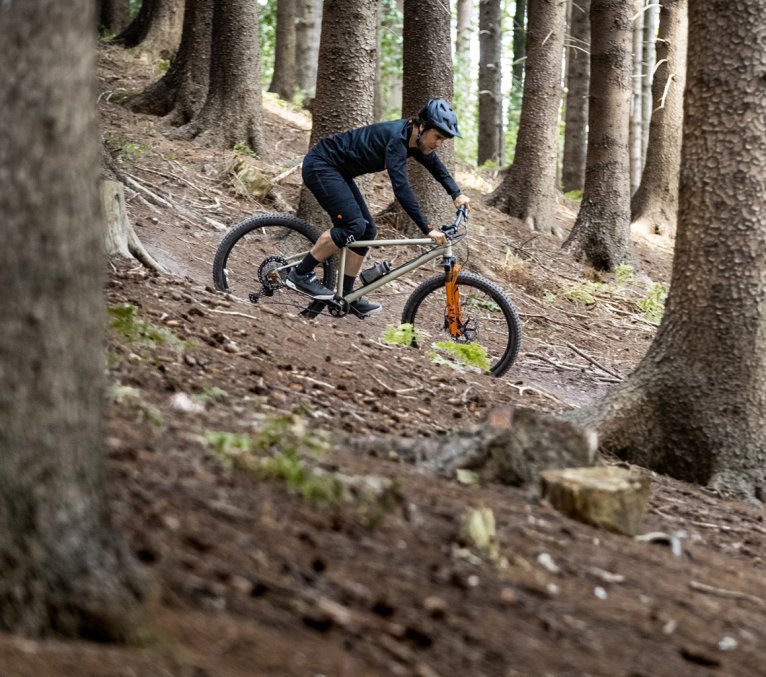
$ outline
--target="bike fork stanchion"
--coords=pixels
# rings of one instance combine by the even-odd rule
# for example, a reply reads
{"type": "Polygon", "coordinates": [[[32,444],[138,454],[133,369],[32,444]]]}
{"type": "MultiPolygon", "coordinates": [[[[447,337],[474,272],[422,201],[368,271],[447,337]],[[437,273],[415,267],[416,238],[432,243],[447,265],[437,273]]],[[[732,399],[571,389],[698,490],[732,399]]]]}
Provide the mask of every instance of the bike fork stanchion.
{"type": "Polygon", "coordinates": [[[454,339],[463,335],[462,329],[463,325],[460,310],[460,301],[459,290],[457,284],[458,277],[461,267],[456,264],[455,256],[445,257],[444,265],[445,271],[445,289],[447,302],[446,307],[447,321],[450,334],[454,339]]]}

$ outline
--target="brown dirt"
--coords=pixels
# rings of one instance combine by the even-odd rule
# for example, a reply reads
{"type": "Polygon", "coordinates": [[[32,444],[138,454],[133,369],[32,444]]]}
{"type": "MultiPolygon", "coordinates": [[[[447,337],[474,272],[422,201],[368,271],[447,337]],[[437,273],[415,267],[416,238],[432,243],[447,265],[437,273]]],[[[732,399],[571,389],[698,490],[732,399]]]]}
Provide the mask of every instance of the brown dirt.
{"type": "MultiPolygon", "coordinates": [[[[640,531],[665,534],[649,542],[610,533],[564,518],[539,498],[536,487],[521,489],[492,484],[466,485],[436,477],[394,458],[373,458],[333,445],[318,457],[303,455],[305,465],[354,484],[343,501],[325,502],[300,494],[310,482],[287,483],[247,469],[248,454],[226,465],[207,442],[210,432],[246,433],[263,442],[270,424],[282,446],[330,431],[415,437],[441,435],[482,420],[494,405],[516,405],[554,412],[581,406],[607,393],[611,377],[628,374],[642,357],[655,331],[635,305],[648,288],[643,277],[612,291],[600,289],[596,303],[578,306],[564,294],[590,273],[559,252],[560,240],[527,232],[521,224],[481,204],[482,187],[494,179],[462,169],[457,178],[474,198],[468,266],[491,276],[506,288],[521,312],[524,336],[519,360],[502,380],[430,365],[409,351],[379,341],[384,324],[396,322],[405,292],[381,293],[387,313],[375,320],[321,318],[308,323],[287,310],[279,316],[232,301],[210,288],[211,261],[221,234],[212,221],[229,226],[249,214],[275,209],[238,196],[223,171],[228,154],[163,137],[159,120],[127,112],[112,100],[121,89],[140,89],[153,75],[119,49],[107,48],[101,55],[101,109],[105,138],[120,168],[146,189],[128,191],[130,216],[147,248],[175,274],[158,276],[134,265],[115,264],[108,277],[107,305],[134,304],[152,327],[170,330],[180,341],[159,342],[109,331],[111,397],[108,424],[108,488],[116,524],[154,580],[147,612],[158,640],[155,646],[141,649],[0,635],[2,675],[276,675],[283,676],[452,675],[758,675],[766,672],[766,527],[762,508],[727,501],[697,487],[652,474],[651,506],[640,531]],[[469,509],[490,508],[496,520],[498,556],[481,555],[463,541],[460,526],[469,509]],[[185,412],[182,395],[199,406],[185,412]],[[147,190],[173,204],[163,208],[147,190]]],[[[306,116],[268,100],[265,127],[273,153],[262,165],[272,177],[300,161],[309,136],[306,116]]],[[[636,260],[651,280],[668,282],[671,249],[666,241],[635,241],[636,260]]],[[[300,179],[294,172],[279,184],[281,198],[294,204],[300,179]]],[[[371,203],[380,210],[391,196],[384,180],[377,182],[371,203]]],[[[571,227],[573,208],[560,206],[561,228],[571,227]]],[[[276,454],[273,444],[259,455],[276,454]]]]}

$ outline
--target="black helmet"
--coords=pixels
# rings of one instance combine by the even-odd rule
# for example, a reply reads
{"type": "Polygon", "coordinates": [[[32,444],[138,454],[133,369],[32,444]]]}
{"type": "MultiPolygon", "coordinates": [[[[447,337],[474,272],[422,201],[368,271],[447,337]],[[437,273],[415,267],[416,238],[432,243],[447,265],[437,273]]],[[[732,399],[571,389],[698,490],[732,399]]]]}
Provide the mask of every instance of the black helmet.
{"type": "Polygon", "coordinates": [[[448,102],[445,99],[439,98],[429,100],[419,113],[418,116],[426,125],[426,127],[432,127],[437,129],[450,137],[461,136],[458,130],[457,122],[457,116],[448,102]]]}

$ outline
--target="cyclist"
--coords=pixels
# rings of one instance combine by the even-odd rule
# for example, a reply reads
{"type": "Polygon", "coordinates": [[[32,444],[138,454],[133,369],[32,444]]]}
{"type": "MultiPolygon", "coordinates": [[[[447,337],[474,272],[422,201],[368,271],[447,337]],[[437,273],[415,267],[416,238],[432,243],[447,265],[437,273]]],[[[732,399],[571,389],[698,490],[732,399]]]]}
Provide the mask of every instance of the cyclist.
{"type": "MultiPolygon", "coordinates": [[[[320,282],[314,272],[315,266],[356,240],[374,240],[377,230],[354,177],[387,169],[396,198],[416,225],[437,244],[443,244],[446,238],[441,231],[433,229],[421,212],[417,199],[410,187],[407,174],[406,159],[411,157],[424,166],[452,198],[456,208],[469,202],[435,152],[448,139],[459,136],[457,116],[447,101],[438,98],[429,100],[416,116],[398,120],[378,123],[323,138],[306,154],[302,169],[303,181],[332,220],[332,227],[321,235],[304,260],[290,271],[286,282],[288,286],[317,300],[331,300],[335,293],[320,282]]],[[[367,250],[359,248],[347,251],[346,268],[342,287],[344,296],[351,292],[367,250]]],[[[381,309],[380,305],[360,297],[350,305],[351,311],[361,319],[381,309]]]]}

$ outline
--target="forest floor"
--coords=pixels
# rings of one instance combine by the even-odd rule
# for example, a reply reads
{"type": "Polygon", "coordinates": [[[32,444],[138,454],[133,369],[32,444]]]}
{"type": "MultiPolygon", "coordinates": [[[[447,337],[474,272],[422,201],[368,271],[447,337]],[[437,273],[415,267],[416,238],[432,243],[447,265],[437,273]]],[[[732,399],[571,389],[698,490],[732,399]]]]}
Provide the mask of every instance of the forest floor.
{"type": "MultiPolygon", "coordinates": [[[[108,493],[115,523],[152,580],[147,611],[157,642],[143,648],[0,635],[0,673],[4,676],[379,676],[643,675],[766,675],[766,527],[763,509],[724,499],[704,489],[651,473],[651,502],[636,539],[569,520],[540,498],[538,486],[514,488],[491,482],[467,483],[441,478],[390,454],[382,459],[332,442],[320,453],[304,453],[331,433],[417,438],[442,436],[484,421],[492,408],[506,405],[559,413],[594,402],[640,362],[656,330],[637,303],[669,278],[673,244],[658,238],[635,237],[632,248],[638,270],[632,277],[598,276],[560,252],[561,238],[529,232],[521,223],[481,203],[498,176],[459,166],[456,178],[473,200],[466,265],[491,277],[504,287],[522,315],[523,337],[519,358],[501,379],[431,364],[411,349],[388,345],[380,339],[386,324],[397,324],[407,286],[378,294],[386,312],[368,320],[324,317],[309,322],[288,311],[276,315],[220,294],[211,287],[211,262],[224,229],[250,214],[275,210],[274,200],[262,204],[237,192],[231,173],[231,153],[165,137],[160,119],[131,113],[117,103],[120,92],[139,90],[153,79],[152,69],[118,48],[102,48],[100,110],[105,142],[125,178],[129,215],[147,249],[170,273],[157,274],[135,265],[110,265],[106,296],[114,318],[130,303],[133,323],[109,331],[108,493]],[[497,545],[491,554],[472,548],[461,529],[467,514],[482,507],[493,512],[497,545]],[[271,467],[304,471],[289,483],[263,473],[262,458],[272,458],[271,467]],[[328,478],[344,484],[342,497],[327,491],[328,478]],[[249,434],[250,453],[231,446],[249,434]]],[[[310,118],[266,95],[264,126],[271,155],[258,163],[266,175],[276,177],[300,162],[308,142],[310,118]]],[[[276,205],[295,204],[301,183],[297,170],[279,180],[276,205]]],[[[369,199],[375,213],[391,202],[390,190],[381,176],[369,199]]],[[[576,205],[561,202],[556,225],[566,234],[574,221],[576,205]]]]}

